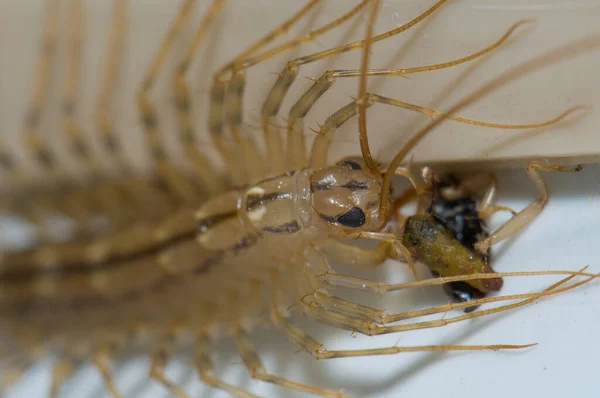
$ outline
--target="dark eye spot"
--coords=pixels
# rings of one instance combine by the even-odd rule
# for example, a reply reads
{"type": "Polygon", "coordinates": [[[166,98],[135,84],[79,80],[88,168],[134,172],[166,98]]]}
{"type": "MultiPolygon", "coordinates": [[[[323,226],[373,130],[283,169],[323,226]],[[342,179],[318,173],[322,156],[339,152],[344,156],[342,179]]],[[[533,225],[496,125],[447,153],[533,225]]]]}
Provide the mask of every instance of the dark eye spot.
{"type": "Polygon", "coordinates": [[[364,213],[359,207],[354,207],[346,213],[339,217],[338,216],[337,222],[345,226],[350,227],[359,227],[365,224],[366,218],[364,213]]]}
{"type": "Polygon", "coordinates": [[[345,166],[353,170],[362,170],[360,164],[354,161],[348,160],[347,160],[339,163],[337,163],[341,166],[345,166]]]}

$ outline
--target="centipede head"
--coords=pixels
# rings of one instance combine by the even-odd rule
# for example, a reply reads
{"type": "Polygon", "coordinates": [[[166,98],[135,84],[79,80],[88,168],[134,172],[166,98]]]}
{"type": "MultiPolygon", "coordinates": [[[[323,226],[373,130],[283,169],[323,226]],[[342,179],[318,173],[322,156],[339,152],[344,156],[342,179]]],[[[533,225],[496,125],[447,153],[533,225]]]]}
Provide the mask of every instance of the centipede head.
{"type": "Polygon", "coordinates": [[[378,216],[382,186],[380,177],[371,172],[362,158],[358,157],[349,157],[341,160],[334,165],[314,172],[311,176],[310,180],[312,196],[312,207],[317,216],[316,225],[326,229],[333,235],[344,236],[363,231],[374,231],[380,229],[381,223],[378,216]]]}

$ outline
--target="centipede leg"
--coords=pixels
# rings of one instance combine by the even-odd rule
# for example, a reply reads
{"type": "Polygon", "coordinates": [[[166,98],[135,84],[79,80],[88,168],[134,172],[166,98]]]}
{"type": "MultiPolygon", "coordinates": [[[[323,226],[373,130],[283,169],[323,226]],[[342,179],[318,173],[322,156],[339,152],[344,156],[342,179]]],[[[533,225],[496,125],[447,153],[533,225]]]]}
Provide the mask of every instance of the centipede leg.
{"type": "Polygon", "coordinates": [[[196,352],[195,361],[198,372],[199,378],[202,382],[208,386],[226,391],[237,397],[246,398],[258,398],[257,396],[223,381],[217,378],[214,374],[214,366],[210,357],[211,349],[211,342],[207,333],[201,332],[197,338],[196,347],[196,352]]]}
{"type": "Polygon", "coordinates": [[[6,368],[2,369],[2,374],[0,380],[0,396],[1,396],[12,387],[35,362],[34,358],[21,358],[14,363],[9,364],[6,368]]]}
{"type": "Polygon", "coordinates": [[[534,184],[540,196],[540,198],[530,204],[510,219],[495,231],[488,237],[475,245],[478,250],[484,252],[492,245],[505,239],[510,236],[519,232],[541,213],[548,202],[549,198],[548,188],[538,171],[567,172],[576,172],[582,169],[582,166],[577,166],[573,168],[561,165],[536,161],[532,161],[527,164],[526,169],[527,175],[534,184]]]}
{"type": "Polygon", "coordinates": [[[49,395],[50,398],[58,398],[58,396],[60,389],[66,380],[72,375],[76,368],[76,361],[72,358],[63,358],[58,361],[54,366],[52,370],[52,374],[50,390],[49,395]]]}
{"type": "MultiPolygon", "coordinates": [[[[243,167],[238,167],[239,157],[244,154],[240,150],[239,145],[246,148],[244,144],[254,145],[242,139],[239,133],[240,126],[244,84],[243,70],[252,64],[245,62],[243,67],[240,62],[286,32],[311,9],[322,0],[310,0],[306,5],[284,22],[269,32],[232,61],[226,64],[215,73],[210,97],[209,128],[212,139],[232,178],[234,185],[240,185],[250,180],[243,167]],[[226,123],[231,130],[233,137],[226,136],[225,130],[226,123]],[[232,87],[228,88],[229,80],[237,80],[232,87]],[[231,78],[227,79],[227,74],[231,74],[231,78]]],[[[273,159],[281,159],[281,151],[275,151],[273,159]]],[[[278,171],[278,167],[271,167],[271,171],[278,171]]],[[[244,149],[254,154],[255,149],[244,149]]],[[[267,148],[271,147],[267,138],[267,148]]]]}
{"type": "Polygon", "coordinates": [[[369,335],[375,335],[443,326],[482,316],[522,307],[540,298],[560,294],[572,290],[594,279],[598,276],[590,274],[582,281],[561,288],[559,287],[582,273],[574,272],[540,292],[507,295],[477,299],[470,302],[450,303],[414,311],[409,311],[393,314],[388,314],[384,311],[356,304],[331,295],[323,290],[316,291],[303,297],[305,311],[312,312],[314,317],[330,324],[369,335]],[[392,326],[384,326],[385,324],[412,319],[428,315],[443,313],[456,309],[489,303],[522,300],[512,304],[502,305],[491,309],[472,312],[467,315],[445,318],[438,320],[418,322],[392,326]]]}
{"type": "MultiPolygon", "coordinates": [[[[365,40],[356,42],[291,60],[287,63],[273,87],[264,103],[262,112],[263,126],[268,143],[270,139],[269,136],[277,137],[279,133],[273,128],[277,114],[289,88],[293,83],[299,71],[299,66],[350,51],[362,48],[367,44],[365,40]]],[[[318,98],[328,89],[332,82],[324,81],[322,86],[308,91],[301,99],[297,105],[292,108],[288,124],[288,145],[289,167],[306,167],[306,157],[304,153],[303,123],[302,119],[318,98]]],[[[374,37],[370,41],[376,42],[401,33],[417,24],[444,4],[448,0],[439,0],[429,9],[406,24],[374,37]]],[[[355,14],[361,9],[367,5],[368,1],[363,1],[346,14],[322,28],[308,35],[309,40],[316,36],[339,25],[355,14]]],[[[256,64],[278,52],[278,48],[245,61],[246,64],[256,64]]],[[[299,39],[298,43],[302,42],[307,39],[299,39]]],[[[273,148],[278,147],[274,143],[273,148]]]]}
{"type": "Polygon", "coordinates": [[[167,54],[177,35],[192,15],[192,9],[196,2],[195,0],[185,0],[171,24],[153,60],[148,69],[137,94],[138,107],[140,111],[142,124],[146,134],[148,143],[150,147],[154,168],[161,181],[174,196],[181,201],[186,202],[192,201],[197,193],[197,189],[190,180],[176,170],[168,157],[166,150],[162,141],[162,134],[159,127],[158,114],[150,99],[149,92],[154,85],[155,79],[162,66],[167,54]]]}
{"type": "Polygon", "coordinates": [[[345,397],[342,393],[308,385],[292,381],[286,378],[271,374],[266,371],[254,348],[246,331],[242,329],[238,328],[235,334],[235,338],[239,352],[246,367],[251,374],[252,378],[281,386],[288,389],[291,389],[322,397],[341,398],[345,397]]]}
{"type": "Polygon", "coordinates": [[[390,355],[411,352],[450,351],[475,351],[488,350],[511,349],[524,349],[532,345],[506,345],[502,344],[494,345],[438,345],[416,346],[398,346],[370,349],[348,350],[327,350],[324,345],[316,340],[301,328],[291,322],[287,316],[281,309],[280,305],[272,306],[271,316],[274,323],[290,340],[306,351],[317,360],[347,357],[390,355]]]}
{"type": "MultiPolygon", "coordinates": [[[[242,146],[249,163],[256,155],[257,151],[252,140],[240,134],[244,85],[244,70],[276,55],[310,41],[342,24],[358,13],[371,0],[363,0],[342,16],[319,28],[302,36],[259,54],[253,55],[262,47],[284,33],[310,9],[322,0],[312,0],[303,8],[282,24],[278,26],[224,67],[215,76],[213,103],[211,107],[211,129],[214,133],[216,145],[226,151],[231,151],[235,148],[226,149],[222,134],[223,130],[223,110],[227,119],[227,124],[235,141],[239,143],[249,142],[242,146]],[[232,71],[226,98],[224,86],[227,84],[224,80],[225,71],[232,71]],[[220,85],[224,87],[217,90],[220,85]]],[[[292,164],[286,159],[281,135],[275,125],[276,116],[286,93],[296,76],[297,68],[292,67],[284,69],[263,104],[262,113],[262,124],[265,140],[269,172],[276,174],[280,174],[292,168],[292,164]]],[[[297,146],[297,152],[304,152],[304,145],[302,141],[301,146],[297,146]]],[[[260,174],[261,170],[254,170],[253,174],[260,174]]],[[[225,151],[222,156],[232,156],[225,151]]]]}
{"type": "Polygon", "coordinates": [[[118,390],[113,379],[110,368],[110,361],[112,356],[112,352],[111,347],[107,345],[99,349],[94,356],[93,362],[99,371],[103,379],[106,386],[113,398],[123,398],[122,394],[118,390]]]}
{"type": "Polygon", "coordinates": [[[195,34],[184,58],[180,63],[173,78],[172,84],[175,95],[174,103],[176,107],[178,128],[179,128],[180,139],[187,157],[195,167],[195,169],[208,192],[215,193],[219,191],[223,188],[223,183],[214,171],[214,167],[196,145],[194,120],[191,113],[191,106],[192,106],[189,86],[186,80],[186,73],[205,35],[208,28],[225,4],[225,0],[214,0],[206,13],[195,34]]]}
{"type": "Polygon", "coordinates": [[[176,339],[176,328],[171,327],[166,333],[159,347],[151,356],[151,362],[150,377],[164,385],[169,391],[171,393],[178,398],[189,398],[189,395],[174,382],[168,378],[165,373],[166,364],[173,351],[176,339]]]}
{"type": "Polygon", "coordinates": [[[352,245],[336,241],[329,241],[324,249],[328,256],[337,262],[350,265],[354,267],[374,267],[383,263],[390,255],[391,246],[389,242],[381,242],[376,248],[371,250],[367,249],[363,249],[352,245]]]}

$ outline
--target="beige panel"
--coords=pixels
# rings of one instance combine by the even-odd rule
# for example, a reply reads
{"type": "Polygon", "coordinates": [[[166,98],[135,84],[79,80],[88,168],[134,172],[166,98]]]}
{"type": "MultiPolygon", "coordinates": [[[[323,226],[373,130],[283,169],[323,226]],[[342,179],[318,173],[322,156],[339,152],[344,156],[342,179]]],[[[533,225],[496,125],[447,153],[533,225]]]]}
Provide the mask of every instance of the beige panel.
{"type": "MultiPolygon", "coordinates": [[[[594,0],[565,2],[561,0],[455,0],[448,3],[432,17],[401,36],[374,45],[372,67],[409,67],[447,61],[476,51],[495,41],[517,20],[536,17],[537,23],[520,28],[512,41],[483,61],[446,70],[413,75],[409,78],[383,77],[369,79],[369,89],[376,93],[443,109],[507,68],[556,46],[599,31],[600,3],[594,0]]],[[[494,160],[494,165],[507,166],[506,159],[518,159],[517,165],[532,157],[574,157],[594,161],[600,150],[597,127],[600,123],[600,111],[593,111],[586,116],[544,131],[519,132],[487,129],[448,122],[424,141],[413,154],[418,163],[494,160]]],[[[572,106],[580,104],[600,105],[600,80],[597,76],[600,54],[598,50],[558,64],[514,82],[462,112],[464,116],[500,123],[528,123],[551,118],[572,106]]],[[[43,17],[43,1],[1,0],[0,5],[0,129],[12,148],[19,149],[21,158],[25,159],[18,136],[32,79],[43,17]]],[[[200,140],[207,141],[206,112],[211,73],[301,5],[296,1],[237,1],[228,1],[228,7],[215,23],[189,74],[194,90],[196,118],[200,140]]],[[[123,65],[115,116],[128,152],[141,165],[147,157],[134,100],[135,92],[150,58],[180,2],[160,0],[136,0],[131,2],[123,65]]],[[[261,104],[286,60],[363,37],[365,14],[311,43],[248,70],[248,87],[244,98],[247,124],[257,125],[261,104]]],[[[82,123],[91,138],[96,132],[92,122],[92,112],[109,28],[111,1],[87,0],[87,8],[84,83],[80,110],[82,123]]],[[[369,111],[369,133],[374,153],[383,161],[390,159],[407,137],[428,121],[427,117],[382,105],[376,105],[369,111]]],[[[152,96],[160,110],[160,123],[170,150],[176,152],[178,148],[171,98],[170,76],[208,2],[202,0],[191,23],[178,39],[152,96]]],[[[62,2],[60,59],[55,70],[51,103],[45,118],[43,134],[51,139],[59,154],[64,154],[64,138],[60,135],[59,102],[64,76],[64,47],[66,28],[66,2],[62,2]]],[[[307,78],[317,77],[328,68],[356,68],[359,64],[359,51],[303,67],[282,109],[283,119],[290,106],[311,83],[307,78]]],[[[315,128],[329,114],[345,104],[357,93],[357,80],[339,80],[309,114],[306,126],[315,128]]],[[[378,33],[399,26],[432,5],[433,1],[385,0],[377,27],[378,33]]],[[[338,16],[357,2],[328,0],[286,37],[295,37],[338,16]]],[[[357,123],[353,120],[335,135],[333,156],[358,152],[357,123]]],[[[68,168],[75,168],[73,161],[66,158],[68,168]]],[[[306,129],[309,140],[315,134],[306,129]]]]}

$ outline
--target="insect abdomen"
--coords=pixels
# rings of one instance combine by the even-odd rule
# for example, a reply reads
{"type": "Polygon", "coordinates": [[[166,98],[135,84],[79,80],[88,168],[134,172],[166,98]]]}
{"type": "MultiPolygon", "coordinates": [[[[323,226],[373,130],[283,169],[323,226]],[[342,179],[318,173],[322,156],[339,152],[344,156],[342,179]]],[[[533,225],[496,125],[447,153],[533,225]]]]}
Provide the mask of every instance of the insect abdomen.
{"type": "MultiPolygon", "coordinates": [[[[456,276],[474,273],[487,273],[494,272],[482,255],[478,252],[465,246],[453,236],[452,231],[431,215],[417,215],[408,218],[405,227],[405,232],[403,238],[403,243],[411,252],[431,269],[441,275],[446,276],[456,276]]],[[[503,283],[500,278],[469,281],[470,285],[482,292],[486,292],[499,290],[503,283]]]]}

